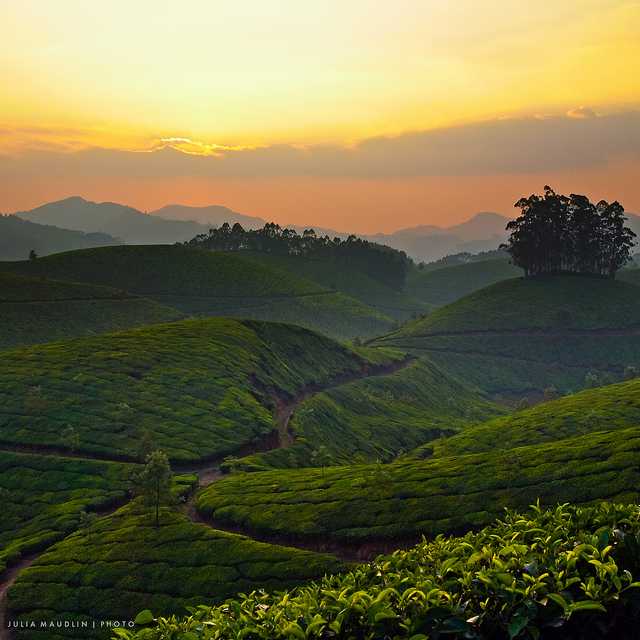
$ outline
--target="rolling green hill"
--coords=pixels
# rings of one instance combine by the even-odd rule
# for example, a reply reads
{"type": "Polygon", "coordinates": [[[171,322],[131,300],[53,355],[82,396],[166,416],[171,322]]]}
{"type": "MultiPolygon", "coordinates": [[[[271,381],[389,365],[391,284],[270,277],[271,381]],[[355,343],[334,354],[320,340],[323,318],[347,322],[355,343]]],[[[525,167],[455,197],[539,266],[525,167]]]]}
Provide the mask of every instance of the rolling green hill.
{"type": "Polygon", "coordinates": [[[404,292],[397,291],[388,285],[355,268],[345,268],[345,264],[329,257],[325,259],[317,257],[303,257],[262,253],[254,253],[250,255],[256,260],[285,269],[290,272],[306,278],[332,290],[337,290],[375,309],[385,316],[389,316],[397,320],[405,320],[417,314],[421,314],[430,310],[431,306],[404,292]]]}
{"type": "Polygon", "coordinates": [[[392,346],[418,354],[426,354],[447,371],[493,394],[518,395],[535,394],[552,385],[564,392],[581,388],[588,372],[592,369],[606,381],[619,380],[625,367],[640,364],[640,288],[628,283],[602,279],[567,276],[553,276],[545,278],[507,280],[485,288],[437,310],[425,318],[408,323],[399,330],[377,340],[374,344],[392,346]]]}
{"type": "Polygon", "coordinates": [[[2,319],[0,326],[0,349],[46,342],[77,336],[96,334],[143,325],[180,319],[183,315],[179,311],[150,300],[106,287],[38,278],[31,278],[0,272],[0,311],[2,319]]]}
{"type": "MultiPolygon", "coordinates": [[[[342,563],[332,556],[262,543],[241,536],[213,530],[204,525],[191,522],[186,516],[166,508],[161,511],[161,527],[155,528],[152,514],[142,510],[133,503],[79,531],[47,550],[32,566],[23,570],[7,596],[11,618],[26,623],[30,620],[133,620],[139,612],[148,608],[166,613],[187,614],[186,607],[221,601],[240,592],[249,592],[258,588],[279,590],[343,569],[342,563]]],[[[27,629],[16,637],[40,638],[79,637],[73,629],[65,633],[27,629]]],[[[109,638],[110,630],[90,627],[80,631],[82,637],[109,638]]]]}
{"type": "Polygon", "coordinates": [[[234,474],[204,489],[197,497],[198,511],[218,527],[232,527],[267,539],[333,542],[337,544],[357,544],[390,541],[396,548],[404,541],[483,526],[501,514],[505,507],[523,508],[539,499],[545,505],[568,502],[584,503],[607,499],[630,502],[638,501],[640,427],[588,434],[549,443],[525,446],[511,450],[381,464],[234,474]]]}
{"type": "Polygon", "coordinates": [[[150,298],[189,314],[235,316],[299,324],[339,338],[375,335],[389,330],[393,324],[392,319],[355,299],[289,272],[247,256],[175,246],[161,246],[117,246],[58,254],[33,261],[14,263],[0,263],[0,270],[26,275],[105,285],[150,298]]]}
{"type": "Polygon", "coordinates": [[[406,291],[409,295],[430,305],[441,306],[455,301],[477,290],[501,281],[522,275],[522,270],[511,265],[508,258],[500,258],[481,261],[475,261],[460,265],[450,266],[432,270],[414,268],[410,270],[407,278],[406,291]]]}
{"type": "Polygon", "coordinates": [[[539,638],[550,640],[634,640],[638,623],[637,594],[639,567],[637,547],[640,536],[640,512],[637,506],[603,503],[593,508],[565,505],[546,511],[535,507],[525,512],[509,512],[485,529],[459,537],[442,537],[353,568],[349,571],[284,593],[252,593],[215,607],[201,607],[186,619],[160,619],[156,625],[118,636],[126,640],[205,639],[214,631],[216,640],[235,640],[249,634],[253,640],[272,640],[344,638],[387,638],[421,640],[429,638],[449,638],[456,640],[539,638]]]}
{"type": "Polygon", "coordinates": [[[630,381],[587,390],[548,402],[467,428],[455,436],[438,441],[433,447],[434,455],[448,456],[502,449],[511,449],[522,446],[553,441],[584,434],[628,428],[640,425],[640,378],[630,381]]]}
{"type": "Polygon", "coordinates": [[[67,432],[71,428],[78,440],[76,450],[110,458],[137,459],[137,443],[145,432],[175,460],[191,461],[237,453],[246,445],[255,445],[275,433],[276,426],[272,413],[276,401],[293,397],[309,385],[326,385],[346,375],[364,375],[374,362],[392,362],[401,356],[373,350],[369,359],[364,349],[357,353],[328,338],[296,326],[216,318],[171,323],[7,351],[0,357],[0,444],[45,446],[63,452],[69,449],[67,432]]]}
{"type": "Polygon", "coordinates": [[[451,377],[424,357],[388,375],[373,376],[338,386],[313,396],[295,409],[289,427],[296,440],[291,446],[249,456],[236,463],[233,467],[251,470],[350,463],[357,460],[373,462],[379,460],[388,461],[399,455],[445,434],[451,434],[473,422],[501,414],[502,410],[456,379],[451,377]]]}
{"type": "Polygon", "coordinates": [[[81,512],[100,510],[123,501],[127,493],[132,466],[127,464],[38,455],[24,454],[0,451],[0,496],[2,500],[3,515],[0,521],[0,576],[7,565],[13,564],[23,555],[45,548],[77,528],[81,512]]]}

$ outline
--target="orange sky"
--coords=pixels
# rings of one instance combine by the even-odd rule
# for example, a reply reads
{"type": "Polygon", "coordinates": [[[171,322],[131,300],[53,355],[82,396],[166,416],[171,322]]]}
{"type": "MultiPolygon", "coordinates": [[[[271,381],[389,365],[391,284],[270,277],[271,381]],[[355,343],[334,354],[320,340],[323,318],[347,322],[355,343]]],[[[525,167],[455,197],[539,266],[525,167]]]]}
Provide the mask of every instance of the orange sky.
{"type": "Polygon", "coordinates": [[[544,0],[534,3],[499,0],[398,0],[390,4],[366,0],[303,2],[296,0],[188,0],[182,2],[113,0],[101,5],[80,0],[24,0],[0,5],[0,75],[7,90],[0,101],[0,211],[19,210],[71,195],[123,202],[147,210],[169,203],[223,204],[236,210],[276,220],[359,231],[387,230],[418,224],[457,222],[482,209],[510,213],[514,199],[550,183],[562,190],[621,200],[628,210],[640,211],[640,117],[640,0],[544,0]],[[167,146],[212,160],[206,164],[153,151],[167,146]]]}

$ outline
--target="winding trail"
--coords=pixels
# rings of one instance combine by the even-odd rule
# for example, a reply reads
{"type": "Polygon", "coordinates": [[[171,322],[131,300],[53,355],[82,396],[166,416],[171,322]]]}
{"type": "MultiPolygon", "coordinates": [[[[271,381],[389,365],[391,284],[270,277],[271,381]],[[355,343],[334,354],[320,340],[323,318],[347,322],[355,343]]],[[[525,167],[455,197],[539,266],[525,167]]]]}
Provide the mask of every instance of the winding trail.
{"type": "MultiPolygon", "coordinates": [[[[302,549],[331,554],[345,561],[362,561],[377,553],[390,549],[370,543],[360,544],[356,547],[332,544],[321,541],[303,541],[281,537],[267,538],[242,529],[218,524],[200,516],[195,507],[195,500],[199,490],[221,479],[224,475],[219,466],[221,460],[207,460],[191,465],[176,465],[174,471],[181,474],[192,473],[198,476],[198,483],[182,508],[183,513],[193,522],[218,530],[239,534],[261,541],[302,549]]],[[[263,443],[244,454],[289,447],[295,442],[289,427],[291,419],[299,405],[312,396],[349,383],[372,377],[390,375],[409,366],[416,360],[413,356],[384,365],[364,365],[360,371],[342,374],[323,385],[307,385],[291,398],[275,395],[274,419],[277,438],[274,434],[263,443]]],[[[0,575],[0,640],[11,640],[12,634],[6,627],[7,605],[7,593],[22,571],[32,565],[44,551],[23,556],[0,575]]],[[[33,455],[53,455],[62,457],[95,461],[134,462],[129,459],[73,452],[59,448],[37,445],[31,446],[7,443],[0,443],[0,451],[15,452],[33,455]]],[[[95,511],[101,517],[107,517],[127,503],[129,499],[95,511]]]]}

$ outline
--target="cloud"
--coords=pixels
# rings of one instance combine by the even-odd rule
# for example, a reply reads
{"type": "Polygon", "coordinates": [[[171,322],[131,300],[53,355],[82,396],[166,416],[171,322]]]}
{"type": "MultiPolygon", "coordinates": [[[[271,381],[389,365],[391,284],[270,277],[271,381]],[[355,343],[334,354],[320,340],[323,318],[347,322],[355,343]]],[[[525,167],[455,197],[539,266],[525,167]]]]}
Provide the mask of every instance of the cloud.
{"type": "MultiPolygon", "coordinates": [[[[336,145],[317,145],[306,147],[275,145],[253,148],[219,146],[178,136],[158,141],[144,153],[100,148],[66,151],[43,149],[0,157],[0,178],[35,176],[153,178],[266,178],[281,177],[386,178],[506,175],[602,167],[618,157],[640,162],[640,111],[595,117],[558,117],[497,120],[452,128],[408,133],[395,137],[370,138],[352,147],[336,145]]],[[[580,108],[585,115],[591,110],[580,108]]]]}
{"type": "Polygon", "coordinates": [[[578,119],[595,118],[599,116],[593,109],[584,106],[580,106],[580,107],[570,110],[566,113],[567,117],[572,118],[578,119]]]}

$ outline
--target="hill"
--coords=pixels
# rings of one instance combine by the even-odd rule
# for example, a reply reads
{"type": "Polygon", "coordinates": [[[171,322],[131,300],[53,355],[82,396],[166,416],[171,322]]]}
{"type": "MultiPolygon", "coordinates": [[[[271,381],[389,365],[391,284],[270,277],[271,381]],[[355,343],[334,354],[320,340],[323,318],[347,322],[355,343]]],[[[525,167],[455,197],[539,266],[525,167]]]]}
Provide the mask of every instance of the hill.
{"type": "Polygon", "coordinates": [[[119,637],[126,639],[157,640],[164,638],[207,638],[212,628],[219,640],[236,640],[250,631],[255,640],[323,639],[331,637],[356,638],[424,638],[481,639],[543,638],[553,640],[633,640],[638,623],[637,600],[637,541],[640,531],[638,506],[603,503],[593,509],[566,505],[545,511],[535,507],[523,513],[510,512],[479,532],[460,537],[437,538],[345,572],[284,593],[251,593],[216,607],[202,607],[184,619],[161,618],[156,625],[137,631],[125,631],[119,637]]]}
{"type": "Polygon", "coordinates": [[[318,389],[372,373],[401,359],[396,353],[354,351],[328,338],[295,326],[216,318],[161,324],[121,332],[5,351],[0,359],[0,444],[68,454],[71,450],[112,459],[138,459],[139,441],[146,434],[175,461],[196,461],[240,453],[244,448],[259,449],[260,444],[277,435],[278,425],[273,414],[278,403],[287,401],[310,388],[318,389]],[[75,443],[66,435],[71,428],[75,443]]]}
{"type": "Polygon", "coordinates": [[[236,223],[240,224],[246,229],[256,229],[262,227],[268,222],[261,218],[241,214],[221,205],[193,206],[171,204],[150,212],[148,214],[156,217],[171,220],[194,221],[200,224],[212,227],[218,227],[226,222],[232,225],[236,223]]]}
{"type": "Polygon", "coordinates": [[[101,286],[21,276],[0,272],[0,310],[2,317],[0,328],[0,349],[47,342],[78,336],[95,334],[149,324],[180,319],[183,314],[176,310],[151,300],[131,295],[121,291],[101,286]]]}
{"type": "Polygon", "coordinates": [[[408,350],[417,354],[426,354],[451,374],[472,383],[492,394],[539,394],[547,387],[554,386],[564,392],[581,388],[591,370],[605,382],[620,379],[626,366],[640,364],[640,288],[628,283],[605,279],[568,276],[553,276],[548,278],[514,279],[491,285],[437,310],[425,318],[408,323],[399,330],[380,339],[375,343],[408,350]]]}
{"type": "Polygon", "coordinates": [[[59,254],[34,261],[0,264],[0,270],[27,275],[93,283],[117,288],[158,301],[188,314],[249,317],[259,319],[294,323],[321,331],[338,338],[376,335],[392,328],[393,320],[359,301],[288,272],[243,255],[172,246],[122,246],[59,254]]]}
{"type": "Polygon", "coordinates": [[[318,542],[338,547],[377,549],[394,548],[426,536],[463,531],[486,525],[504,512],[504,508],[525,508],[539,499],[545,505],[567,502],[585,503],[608,499],[629,502],[637,502],[640,473],[636,460],[640,449],[640,426],[607,432],[597,432],[547,443],[524,446],[509,450],[379,464],[233,474],[203,489],[197,496],[197,510],[217,528],[230,528],[264,540],[288,541],[296,544],[318,542]]]}
{"type": "Polygon", "coordinates": [[[0,260],[22,260],[27,259],[32,249],[40,256],[58,252],[84,248],[103,246],[118,244],[116,239],[104,233],[85,233],[43,224],[32,223],[14,216],[0,216],[0,260]]]}
{"type": "MultiPolygon", "coordinates": [[[[47,550],[33,565],[23,570],[7,596],[11,618],[26,624],[31,620],[91,621],[87,629],[81,629],[81,636],[87,638],[108,638],[111,629],[91,626],[92,620],[133,620],[140,611],[147,609],[185,615],[188,607],[221,602],[241,592],[250,592],[259,588],[281,590],[343,569],[342,563],[332,556],[258,542],[245,537],[211,529],[174,510],[162,508],[160,528],[155,528],[151,514],[134,503],[81,529],[47,550]]],[[[77,631],[26,629],[17,633],[17,638],[44,639],[78,637],[77,631]]]]}
{"type": "Polygon", "coordinates": [[[537,406],[500,417],[466,428],[463,432],[437,442],[432,448],[434,455],[447,456],[518,447],[602,431],[611,431],[626,429],[640,424],[640,378],[629,381],[587,390],[541,404],[537,406]]]}
{"type": "Polygon", "coordinates": [[[47,224],[85,232],[97,232],[109,234],[128,244],[161,244],[186,241],[194,236],[207,230],[206,226],[191,221],[175,220],[168,220],[148,215],[131,207],[111,202],[96,203],[76,196],[43,205],[28,211],[16,212],[16,216],[24,220],[41,224],[47,224]]]}
{"type": "Polygon", "coordinates": [[[401,321],[430,310],[431,306],[422,302],[418,296],[414,297],[396,289],[351,265],[346,269],[344,263],[331,258],[306,257],[291,255],[280,255],[254,252],[250,254],[252,258],[283,269],[317,283],[332,290],[336,290],[361,302],[375,309],[382,314],[401,321]]]}
{"type": "Polygon", "coordinates": [[[502,410],[458,380],[449,376],[426,358],[413,361],[400,361],[403,366],[394,371],[385,371],[385,375],[371,376],[336,386],[302,400],[295,407],[288,426],[294,440],[288,447],[255,454],[234,462],[231,468],[255,471],[273,468],[287,468],[381,461],[389,461],[419,445],[466,428],[471,423],[502,414],[502,410]]]}
{"type": "Polygon", "coordinates": [[[500,281],[523,275],[522,270],[510,264],[507,258],[475,261],[459,265],[445,267],[433,270],[414,268],[409,271],[407,279],[406,292],[410,295],[430,305],[441,306],[452,302],[477,290],[500,281]]]}
{"type": "Polygon", "coordinates": [[[464,222],[447,227],[440,227],[432,225],[423,225],[399,230],[389,234],[377,234],[368,236],[369,240],[392,247],[405,252],[417,261],[431,262],[447,255],[462,252],[475,252],[495,250],[506,237],[505,229],[508,219],[499,214],[491,212],[479,212],[464,222]]]}

